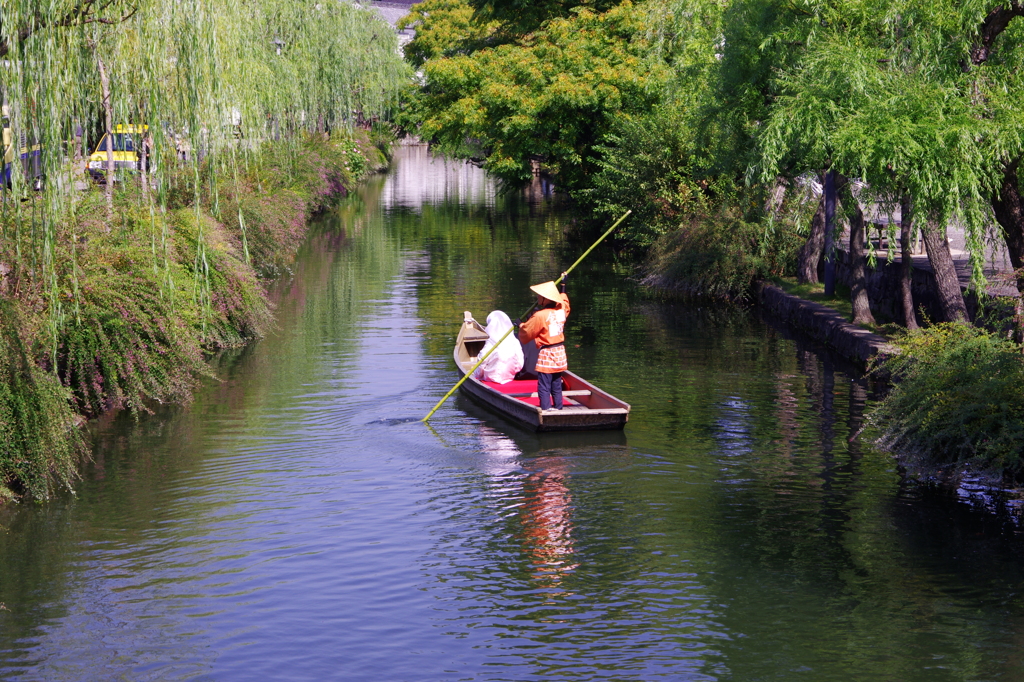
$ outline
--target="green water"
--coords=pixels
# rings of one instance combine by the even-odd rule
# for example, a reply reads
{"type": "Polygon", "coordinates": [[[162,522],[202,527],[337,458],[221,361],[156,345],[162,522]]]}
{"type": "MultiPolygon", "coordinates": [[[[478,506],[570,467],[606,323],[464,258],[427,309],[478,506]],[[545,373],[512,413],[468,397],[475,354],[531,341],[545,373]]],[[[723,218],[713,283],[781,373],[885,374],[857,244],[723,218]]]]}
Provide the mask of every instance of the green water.
{"type": "Polygon", "coordinates": [[[451,348],[464,309],[482,319],[494,307],[516,316],[531,302],[526,286],[556,276],[586,245],[571,240],[573,215],[538,186],[528,195],[504,199],[475,167],[435,159],[415,146],[401,150],[393,173],[375,180],[318,222],[290,277],[275,286],[278,327],[267,339],[214,361],[217,375],[191,405],[140,419],[112,416],[94,427],[95,457],[73,497],[0,509],[0,678],[29,680],[991,680],[1024,678],[1021,543],[1012,524],[903,483],[891,458],[874,448],[863,418],[873,390],[833,358],[751,311],[658,301],[637,288],[610,248],[600,249],[569,281],[573,310],[567,332],[570,367],[633,405],[624,433],[543,435],[522,432],[462,397],[451,400],[426,427],[416,422],[456,380],[451,348]]]}

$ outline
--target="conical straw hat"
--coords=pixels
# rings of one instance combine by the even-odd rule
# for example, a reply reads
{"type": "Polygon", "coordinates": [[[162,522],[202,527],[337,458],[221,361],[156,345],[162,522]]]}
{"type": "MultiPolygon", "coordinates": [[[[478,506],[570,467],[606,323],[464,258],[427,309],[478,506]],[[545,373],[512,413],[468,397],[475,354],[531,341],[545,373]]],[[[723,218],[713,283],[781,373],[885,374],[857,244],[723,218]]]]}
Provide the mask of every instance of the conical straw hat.
{"type": "Polygon", "coordinates": [[[549,300],[556,302],[561,302],[561,296],[558,288],[553,281],[549,281],[537,285],[531,286],[530,289],[539,295],[549,300]]]}

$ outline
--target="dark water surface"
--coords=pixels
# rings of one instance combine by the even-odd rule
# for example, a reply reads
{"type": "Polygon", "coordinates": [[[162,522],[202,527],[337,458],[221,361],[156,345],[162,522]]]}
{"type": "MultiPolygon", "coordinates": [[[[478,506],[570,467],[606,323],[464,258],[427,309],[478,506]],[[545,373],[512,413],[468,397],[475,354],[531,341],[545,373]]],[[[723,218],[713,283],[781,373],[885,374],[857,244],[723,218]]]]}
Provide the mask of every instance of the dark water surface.
{"type": "Polygon", "coordinates": [[[481,318],[498,306],[517,316],[530,301],[526,285],[557,275],[582,249],[565,238],[571,217],[534,190],[530,197],[500,198],[480,171],[405,148],[392,173],[371,183],[320,222],[289,280],[279,286],[278,330],[269,338],[217,360],[217,376],[192,405],[135,421],[122,415],[96,427],[96,456],[73,498],[0,510],[0,678],[30,680],[1024,680],[1024,555],[1015,531],[960,504],[902,486],[894,464],[861,433],[869,390],[838,363],[748,312],[657,302],[631,285],[609,249],[602,249],[570,279],[569,365],[634,405],[626,433],[539,436],[518,431],[462,398],[450,401],[427,427],[403,419],[423,416],[456,378],[450,350],[464,309],[481,318]]]}

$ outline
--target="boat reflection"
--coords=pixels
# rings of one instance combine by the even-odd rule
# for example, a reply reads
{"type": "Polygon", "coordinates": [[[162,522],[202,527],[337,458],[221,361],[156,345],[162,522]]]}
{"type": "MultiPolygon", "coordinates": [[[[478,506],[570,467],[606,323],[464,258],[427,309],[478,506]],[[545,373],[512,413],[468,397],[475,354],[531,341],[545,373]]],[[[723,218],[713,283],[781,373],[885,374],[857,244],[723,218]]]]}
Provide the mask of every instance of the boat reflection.
{"type": "Polygon", "coordinates": [[[568,470],[563,457],[541,457],[530,462],[532,471],[524,479],[524,504],[521,509],[522,531],[526,547],[532,558],[535,579],[544,586],[550,588],[560,587],[566,574],[579,566],[574,560],[575,549],[573,535],[573,498],[568,485],[568,470]]]}
{"type": "Polygon", "coordinates": [[[521,541],[531,565],[531,576],[544,588],[560,588],[565,575],[579,565],[572,559],[575,552],[573,534],[573,499],[569,486],[569,467],[563,455],[545,455],[523,459],[521,450],[511,438],[485,424],[479,424],[478,433],[485,460],[484,470],[500,488],[500,498],[516,500],[518,528],[515,534],[521,541]],[[517,489],[509,490],[511,482],[517,489]]]}
{"type": "Polygon", "coordinates": [[[628,440],[624,430],[564,432],[536,432],[526,430],[486,409],[464,395],[459,394],[454,397],[456,407],[494,432],[511,441],[526,458],[547,454],[556,451],[566,456],[575,455],[592,456],[598,452],[614,452],[617,456],[627,451],[628,440]]]}

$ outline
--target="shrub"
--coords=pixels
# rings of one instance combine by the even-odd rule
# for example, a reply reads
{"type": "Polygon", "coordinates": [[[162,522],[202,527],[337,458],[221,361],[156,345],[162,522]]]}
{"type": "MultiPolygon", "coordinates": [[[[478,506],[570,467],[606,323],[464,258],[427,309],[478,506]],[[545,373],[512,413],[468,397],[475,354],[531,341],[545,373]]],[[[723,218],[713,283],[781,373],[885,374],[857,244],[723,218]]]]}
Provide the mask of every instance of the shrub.
{"type": "MultiPolygon", "coordinates": [[[[263,335],[272,320],[264,290],[252,269],[244,262],[239,237],[231,233],[222,225],[208,216],[200,214],[203,229],[202,236],[206,266],[197,263],[196,258],[200,236],[195,212],[190,209],[180,209],[169,214],[176,243],[176,258],[190,290],[198,286],[207,288],[208,301],[196,300],[194,295],[188,294],[192,310],[177,315],[193,326],[195,336],[205,348],[219,348],[236,346],[263,335]]],[[[296,249],[305,227],[290,244],[296,249]]],[[[305,215],[301,204],[294,207],[300,217],[305,215]]],[[[275,252],[275,256],[284,259],[284,253],[275,252]]]]}
{"type": "Polygon", "coordinates": [[[209,374],[194,335],[178,318],[169,304],[148,280],[125,274],[111,274],[101,287],[91,283],[83,287],[79,319],[70,319],[64,328],[58,352],[58,369],[63,382],[73,390],[75,407],[85,415],[95,416],[106,410],[126,408],[136,412],[148,410],[146,402],[187,402],[191,397],[198,375],[209,374]]]}
{"type": "Polygon", "coordinates": [[[714,200],[721,201],[721,189],[698,168],[694,158],[694,127],[684,112],[674,107],[660,107],[648,115],[620,120],[614,132],[607,136],[605,144],[596,148],[602,154],[598,164],[600,171],[593,176],[592,187],[573,192],[573,197],[607,220],[613,220],[629,209],[634,213],[620,231],[619,237],[635,247],[645,248],[650,246],[661,236],[673,231],[681,221],[698,214],[708,213],[714,200]]]}
{"type": "Polygon", "coordinates": [[[748,222],[735,207],[714,214],[694,216],[675,231],[660,238],[651,251],[648,281],[689,295],[736,300],[744,298],[755,281],[783,274],[792,268],[801,240],[791,232],[769,229],[761,222],[748,222]]]}
{"type": "Polygon", "coordinates": [[[397,129],[392,124],[380,121],[374,121],[369,132],[369,140],[385,162],[389,165],[393,158],[393,150],[398,138],[397,129]]]}
{"type": "Polygon", "coordinates": [[[923,330],[907,333],[895,341],[902,351],[881,364],[894,378],[895,387],[873,412],[871,419],[883,431],[882,442],[894,451],[921,457],[923,461],[935,464],[970,462],[982,468],[1018,472],[1024,469],[1024,360],[1019,345],[1001,336],[968,325],[944,323],[923,330]]]}
{"type": "Polygon", "coordinates": [[[69,391],[62,386],[56,376],[43,370],[36,364],[21,337],[23,322],[13,302],[0,298],[0,502],[19,494],[28,494],[37,498],[46,498],[57,488],[70,489],[80,463],[87,451],[69,400],[69,391]]]}

